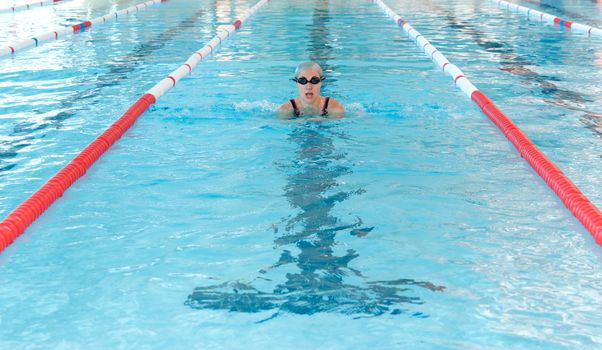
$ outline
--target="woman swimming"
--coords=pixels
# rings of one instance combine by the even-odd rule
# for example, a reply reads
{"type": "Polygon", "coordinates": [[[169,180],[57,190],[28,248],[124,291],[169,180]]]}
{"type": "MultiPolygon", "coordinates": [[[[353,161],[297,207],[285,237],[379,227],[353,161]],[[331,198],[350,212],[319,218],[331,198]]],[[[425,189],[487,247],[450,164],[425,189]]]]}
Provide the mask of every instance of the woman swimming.
{"type": "MultiPolygon", "coordinates": [[[[321,96],[320,91],[324,78],[322,69],[316,62],[304,62],[299,65],[295,72],[295,76],[292,80],[296,82],[299,94],[298,97],[282,104],[278,110],[280,117],[284,119],[291,119],[303,116],[320,116],[326,118],[342,118],[345,111],[344,107],[337,101],[333,98],[321,96]]],[[[312,118],[312,120],[319,120],[319,118],[312,118]]]]}

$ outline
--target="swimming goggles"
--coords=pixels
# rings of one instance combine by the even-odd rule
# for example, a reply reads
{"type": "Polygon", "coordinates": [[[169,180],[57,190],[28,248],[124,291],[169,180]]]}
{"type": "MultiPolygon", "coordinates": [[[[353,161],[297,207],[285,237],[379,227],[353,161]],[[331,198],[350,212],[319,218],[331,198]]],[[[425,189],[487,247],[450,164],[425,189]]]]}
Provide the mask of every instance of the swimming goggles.
{"type": "Polygon", "coordinates": [[[309,81],[308,79],[304,77],[298,78],[293,78],[292,80],[299,84],[304,85],[306,85],[308,82],[314,85],[319,84],[322,80],[326,79],[323,77],[319,77],[313,76],[309,81]]]}

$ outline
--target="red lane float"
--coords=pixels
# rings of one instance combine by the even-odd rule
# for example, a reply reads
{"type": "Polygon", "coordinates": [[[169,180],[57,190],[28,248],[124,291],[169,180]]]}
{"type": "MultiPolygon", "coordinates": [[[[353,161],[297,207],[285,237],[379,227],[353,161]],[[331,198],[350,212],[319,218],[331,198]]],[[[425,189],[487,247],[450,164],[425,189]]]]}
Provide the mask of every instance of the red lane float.
{"type": "Polygon", "coordinates": [[[239,19],[232,24],[222,29],[209,43],[189,57],[187,61],[148,91],[141,97],[115,122],[56,174],[45,184],[7,216],[0,224],[0,253],[19,236],[55,201],[78,179],[83,176],[96,160],[102,156],[136,121],[156,100],[174,86],[184,76],[190,73],[202,59],[211,53],[220,43],[234,32],[253,14],[262,6],[266,4],[269,0],[262,0],[250,9],[239,19]]]}
{"type": "Polygon", "coordinates": [[[145,94],[135,103],[114,123],[91,143],[46,183],[5,218],[0,224],[0,252],[10,244],[57,199],[79,178],[85,174],[88,168],[119,139],[148,107],[155,102],[155,97],[149,94],[145,94]]]}
{"type": "Polygon", "coordinates": [[[550,159],[546,157],[512,120],[501,111],[485,94],[477,89],[465,76],[459,68],[449,62],[445,56],[439,51],[415,29],[380,0],[374,0],[406,33],[409,38],[437,65],[446,73],[452,77],[456,86],[462,90],[504,134],[516,148],[521,155],[544,180],[563,202],[565,205],[593,236],[598,244],[602,245],[602,213],[579,189],[550,159]]]}
{"type": "Polygon", "coordinates": [[[32,38],[13,43],[3,47],[0,47],[0,57],[11,55],[18,51],[20,52],[32,47],[36,47],[46,42],[54,41],[67,35],[71,35],[82,32],[96,24],[104,23],[111,20],[116,19],[122,16],[131,14],[147,8],[152,5],[159,4],[168,0],[150,0],[143,3],[138,4],[125,9],[90,20],[67,27],[63,27],[54,31],[45,33],[32,38]]]}
{"type": "Polygon", "coordinates": [[[23,10],[28,10],[37,7],[42,7],[48,5],[52,5],[63,2],[70,1],[68,0],[47,0],[45,1],[38,1],[26,4],[15,6],[0,9],[0,13],[5,12],[15,12],[23,10]]]}
{"type": "Polygon", "coordinates": [[[602,37],[602,29],[578,23],[566,20],[556,16],[512,3],[502,0],[488,0],[495,4],[500,8],[526,15],[529,20],[534,20],[560,26],[571,30],[577,32],[585,33],[589,36],[595,36],[602,37]]]}

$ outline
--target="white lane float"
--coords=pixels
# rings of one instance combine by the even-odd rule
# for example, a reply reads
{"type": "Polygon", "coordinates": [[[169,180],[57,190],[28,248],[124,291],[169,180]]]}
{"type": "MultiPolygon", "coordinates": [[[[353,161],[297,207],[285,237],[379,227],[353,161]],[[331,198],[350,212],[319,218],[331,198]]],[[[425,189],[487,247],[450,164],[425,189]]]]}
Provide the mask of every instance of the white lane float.
{"type": "Polygon", "coordinates": [[[503,133],[516,148],[523,157],[557,195],[565,205],[590,233],[599,245],[602,245],[602,213],[581,191],[526,135],[517,125],[494,104],[484,93],[479,90],[467,79],[459,68],[449,62],[446,57],[421,34],[401,17],[380,0],[372,0],[391,18],[403,29],[410,40],[414,41],[418,48],[439,67],[454,80],[455,85],[464,92],[503,133]]]}
{"type": "Polygon", "coordinates": [[[33,47],[38,47],[44,43],[54,41],[67,36],[86,31],[89,28],[95,25],[116,19],[125,16],[136,13],[149,7],[166,1],[167,0],[150,0],[143,3],[137,4],[122,10],[118,11],[87,21],[68,26],[27,39],[12,43],[6,46],[0,47],[0,58],[7,56],[9,56],[33,47]]]}
{"type": "Polygon", "coordinates": [[[85,174],[88,169],[116,142],[157,99],[175,86],[178,81],[191,72],[201,60],[217,48],[220,43],[241,27],[247,19],[268,2],[268,0],[261,0],[238,19],[218,32],[218,34],[203,47],[195,52],[177,69],[172,72],[143,95],[116,121],[85,148],[73,159],[27,199],[8,215],[4,220],[0,221],[0,253],[27,229],[53,203],[76,181],[85,174]]]}
{"type": "Polygon", "coordinates": [[[584,33],[590,36],[602,37],[602,29],[595,27],[563,19],[554,15],[539,11],[503,0],[489,0],[491,3],[496,4],[499,8],[524,15],[530,20],[533,20],[559,26],[570,29],[572,31],[584,33]]]}
{"type": "Polygon", "coordinates": [[[25,4],[8,7],[4,8],[0,8],[0,13],[7,12],[18,12],[24,10],[29,10],[38,7],[50,6],[68,1],[70,0],[47,0],[45,1],[37,1],[25,4]]]}

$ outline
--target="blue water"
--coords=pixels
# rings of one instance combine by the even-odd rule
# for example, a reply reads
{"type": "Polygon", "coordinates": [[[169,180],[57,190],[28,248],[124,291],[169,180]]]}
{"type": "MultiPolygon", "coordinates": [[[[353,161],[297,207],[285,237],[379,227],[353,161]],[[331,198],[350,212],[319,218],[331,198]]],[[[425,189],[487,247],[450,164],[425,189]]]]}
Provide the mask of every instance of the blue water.
{"type": "MultiPolygon", "coordinates": [[[[136,125],[8,249],[0,255],[0,349],[94,348],[307,349],[589,349],[601,347],[602,257],[600,247],[480,111],[414,45],[371,1],[272,1],[263,8],[216,52],[140,118],[136,125]],[[296,92],[290,77],[297,63],[307,60],[320,61],[327,73],[323,94],[339,99],[349,109],[345,119],[323,123],[285,122],[276,119],[274,109],[296,92]]],[[[172,0],[114,23],[0,60],[0,216],[4,217],[128,108],[136,99],[213,37],[219,25],[230,24],[255,1],[199,1],[172,0]]],[[[600,66],[602,56],[601,41],[531,21],[483,2],[394,0],[385,2],[431,41],[532,138],[598,206],[602,206],[600,66]]],[[[107,4],[75,2],[52,8],[54,25],[66,24],[66,18],[101,15],[113,9],[107,4]]],[[[584,19],[600,20],[599,4],[570,5],[570,10],[580,12],[584,19]]],[[[1,33],[3,43],[36,34],[45,24],[39,24],[29,33],[1,33]]],[[[2,27],[15,18],[1,14],[2,27]]],[[[119,2],[112,7],[119,9],[133,4],[119,2]]]]}

